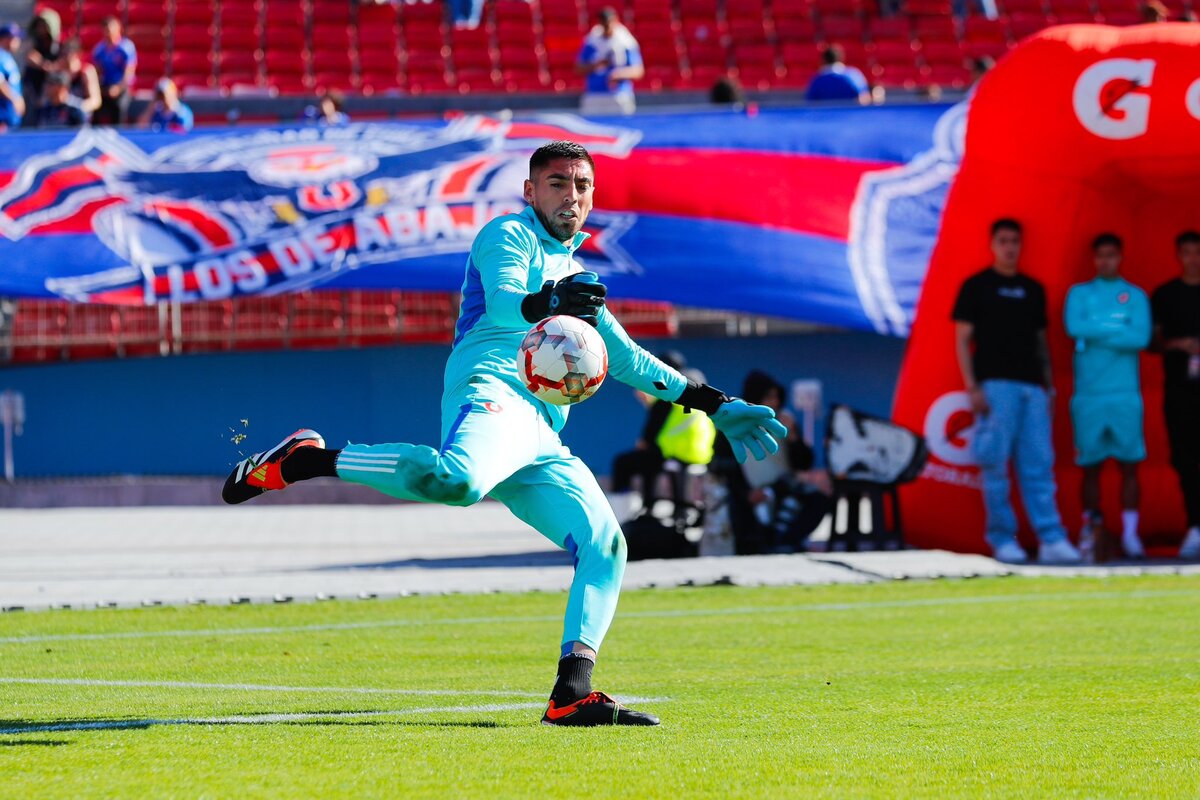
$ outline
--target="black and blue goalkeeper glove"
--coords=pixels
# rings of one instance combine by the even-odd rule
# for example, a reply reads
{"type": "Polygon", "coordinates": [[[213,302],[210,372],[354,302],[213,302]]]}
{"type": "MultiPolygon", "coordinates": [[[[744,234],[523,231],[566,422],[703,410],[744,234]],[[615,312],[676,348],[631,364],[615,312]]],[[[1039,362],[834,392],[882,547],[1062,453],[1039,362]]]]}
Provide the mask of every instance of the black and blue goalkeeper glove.
{"type": "Polygon", "coordinates": [[[596,273],[584,271],[566,277],[557,282],[547,281],[539,291],[526,296],[521,305],[522,315],[530,322],[537,322],[549,316],[567,315],[576,317],[595,327],[598,323],[598,311],[603,307],[607,289],[596,273]]]}
{"type": "Polygon", "coordinates": [[[748,403],[739,398],[730,398],[720,391],[710,386],[689,381],[684,391],[676,402],[690,409],[695,408],[708,414],[716,427],[727,439],[738,463],[745,463],[748,451],[759,461],[779,451],[779,441],[787,437],[787,428],[775,418],[774,412],[770,407],[748,403]]]}

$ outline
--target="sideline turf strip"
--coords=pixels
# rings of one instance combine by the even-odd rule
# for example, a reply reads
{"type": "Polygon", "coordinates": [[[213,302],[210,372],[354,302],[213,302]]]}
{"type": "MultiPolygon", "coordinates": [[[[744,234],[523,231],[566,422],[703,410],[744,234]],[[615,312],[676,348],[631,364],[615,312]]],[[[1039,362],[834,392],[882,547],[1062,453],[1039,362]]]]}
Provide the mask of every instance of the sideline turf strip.
{"type": "Polygon", "coordinates": [[[596,687],[620,695],[669,699],[640,705],[665,719],[658,729],[561,730],[539,726],[540,708],[525,708],[551,687],[564,594],[421,597],[390,601],[116,611],[68,611],[0,615],[0,678],[224,684],[227,688],[0,683],[0,728],[25,732],[0,734],[0,797],[33,797],[566,796],[583,787],[601,797],[1200,797],[1200,577],[1152,576],[1103,579],[999,579],[821,587],[677,589],[626,593],[596,673],[596,687]],[[268,714],[253,724],[146,724],[268,714]],[[359,691],[277,691],[237,685],[355,689],[359,691]],[[395,689],[476,692],[491,694],[398,694],[395,689]]]}

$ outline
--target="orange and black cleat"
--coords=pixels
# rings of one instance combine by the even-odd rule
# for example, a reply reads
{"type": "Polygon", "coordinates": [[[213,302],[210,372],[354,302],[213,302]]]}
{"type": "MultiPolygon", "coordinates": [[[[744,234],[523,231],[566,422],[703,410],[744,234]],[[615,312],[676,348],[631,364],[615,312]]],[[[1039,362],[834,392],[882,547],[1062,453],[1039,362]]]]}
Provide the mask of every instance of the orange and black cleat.
{"type": "Polygon", "coordinates": [[[543,725],[562,726],[586,726],[619,725],[653,726],[661,724],[659,718],[655,715],[626,708],[604,692],[592,692],[587,696],[573,703],[558,708],[552,699],[541,721],[543,725]]]}
{"type": "Polygon", "coordinates": [[[222,499],[229,504],[242,503],[267,491],[284,489],[289,485],[282,479],[280,465],[285,458],[297,449],[303,447],[325,447],[324,439],[312,429],[301,429],[270,450],[255,454],[237,464],[225,482],[222,492],[222,499]]]}

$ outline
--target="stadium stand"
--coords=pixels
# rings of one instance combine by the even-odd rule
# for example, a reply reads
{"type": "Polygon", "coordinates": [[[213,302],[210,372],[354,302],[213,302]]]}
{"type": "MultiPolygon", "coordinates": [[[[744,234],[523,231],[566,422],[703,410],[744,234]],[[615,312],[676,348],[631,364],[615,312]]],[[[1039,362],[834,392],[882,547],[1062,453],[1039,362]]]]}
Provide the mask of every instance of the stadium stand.
{"type": "MultiPolygon", "coordinates": [[[[159,75],[171,76],[186,95],[233,96],[267,94],[307,96],[332,89],[359,95],[577,94],[583,86],[574,64],[582,40],[601,7],[615,6],[640,42],[646,67],[639,92],[706,91],[720,78],[736,78],[748,91],[803,90],[819,68],[822,48],[835,43],[844,49],[846,63],[861,69],[874,84],[889,90],[967,89],[972,58],[998,58],[1022,38],[1054,23],[1083,21],[1127,25],[1141,22],[1141,0],[999,0],[1001,14],[994,20],[973,12],[957,18],[949,0],[897,0],[885,15],[878,0],[485,0],[480,25],[473,29],[455,27],[442,1],[410,0],[383,3],[348,0],[39,0],[37,8],[52,8],[61,16],[63,40],[79,37],[86,54],[100,39],[103,20],[111,14],[122,20],[139,53],[139,85],[148,88],[159,75]]],[[[307,292],[291,296],[150,307],[79,306],[52,300],[19,300],[12,323],[0,336],[0,360],[18,363],[227,350],[362,346],[451,340],[458,297],[448,292],[307,292]]],[[[668,336],[678,331],[679,314],[668,304],[613,301],[612,307],[635,336],[668,336]]],[[[1165,6],[1178,19],[1198,0],[1169,0],[1165,6]]]]}
{"type": "MultiPolygon", "coordinates": [[[[12,324],[7,332],[0,330],[0,363],[26,364],[58,361],[224,351],[335,348],[418,343],[449,343],[453,337],[459,299],[457,294],[441,292],[357,291],[311,291],[278,296],[151,306],[119,306],[27,299],[16,301],[12,324]]],[[[644,301],[613,301],[608,305],[635,338],[674,336],[680,324],[676,310],[670,304],[644,301]]]]}
{"type": "MultiPolygon", "coordinates": [[[[1054,23],[1091,21],[1128,26],[1140,22],[1139,0],[1003,0],[1000,18],[954,17],[949,0],[902,0],[897,14],[884,16],[875,0],[486,0],[477,29],[454,29],[443,2],[356,3],[351,0],[41,0],[38,6],[54,8],[62,16],[65,39],[77,34],[89,50],[100,37],[100,23],[110,13],[122,19],[138,48],[143,80],[169,73],[185,92],[310,94],[332,88],[365,94],[578,92],[582,86],[573,64],[582,38],[601,6],[616,6],[641,44],[647,68],[638,88],[644,92],[709,88],[719,77],[736,76],[748,89],[802,89],[816,72],[820,48],[835,42],[846,48],[847,62],[864,70],[872,82],[890,89],[964,88],[969,80],[968,58],[1000,56],[1021,38],[1054,23]]],[[[1166,5],[1176,17],[1188,10],[1188,0],[1174,0],[1166,5]]]]}

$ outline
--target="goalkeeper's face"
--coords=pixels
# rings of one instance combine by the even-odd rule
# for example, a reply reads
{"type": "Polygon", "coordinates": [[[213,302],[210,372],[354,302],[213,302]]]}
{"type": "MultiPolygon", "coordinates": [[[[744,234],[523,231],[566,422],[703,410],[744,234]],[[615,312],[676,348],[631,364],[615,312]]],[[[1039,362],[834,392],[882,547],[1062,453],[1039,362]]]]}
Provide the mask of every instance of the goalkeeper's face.
{"type": "Polygon", "coordinates": [[[567,242],[581,230],[593,205],[594,179],[593,170],[587,160],[554,159],[524,182],[524,200],[529,203],[548,232],[560,241],[567,242]]]}

